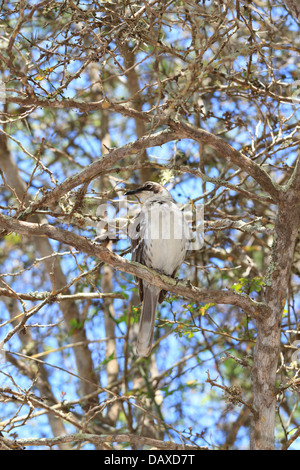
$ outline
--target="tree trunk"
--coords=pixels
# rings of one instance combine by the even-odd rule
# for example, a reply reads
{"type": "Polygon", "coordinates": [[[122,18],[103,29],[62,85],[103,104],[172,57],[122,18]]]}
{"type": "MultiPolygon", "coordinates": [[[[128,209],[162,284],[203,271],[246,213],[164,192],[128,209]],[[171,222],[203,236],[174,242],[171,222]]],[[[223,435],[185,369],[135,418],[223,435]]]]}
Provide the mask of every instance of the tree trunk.
{"type": "Polygon", "coordinates": [[[272,257],[265,280],[266,285],[265,292],[265,302],[270,309],[270,316],[257,320],[257,336],[252,374],[253,380],[253,394],[254,398],[253,405],[258,414],[253,417],[253,422],[251,434],[251,450],[274,450],[275,434],[276,381],[276,372],[280,347],[281,327],[281,321],[287,295],[291,269],[300,221],[300,214],[299,201],[296,193],[292,189],[287,193],[282,192],[275,225],[275,231],[272,252],[272,257]]]}

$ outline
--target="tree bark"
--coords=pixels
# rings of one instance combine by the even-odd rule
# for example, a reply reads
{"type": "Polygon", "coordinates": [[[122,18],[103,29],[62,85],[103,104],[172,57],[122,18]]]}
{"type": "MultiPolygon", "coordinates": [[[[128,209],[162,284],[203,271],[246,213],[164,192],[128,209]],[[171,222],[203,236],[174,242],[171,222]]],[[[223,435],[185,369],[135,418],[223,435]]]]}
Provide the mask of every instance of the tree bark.
{"type": "Polygon", "coordinates": [[[251,450],[273,450],[275,441],[275,418],[276,396],[276,374],[280,344],[282,315],[286,300],[296,241],[300,224],[300,209],[297,188],[290,188],[287,193],[282,190],[275,226],[275,232],[272,250],[272,257],[266,278],[265,302],[269,309],[270,313],[268,317],[256,319],[257,335],[252,375],[253,381],[253,405],[258,414],[253,417],[251,436],[251,450]]]}

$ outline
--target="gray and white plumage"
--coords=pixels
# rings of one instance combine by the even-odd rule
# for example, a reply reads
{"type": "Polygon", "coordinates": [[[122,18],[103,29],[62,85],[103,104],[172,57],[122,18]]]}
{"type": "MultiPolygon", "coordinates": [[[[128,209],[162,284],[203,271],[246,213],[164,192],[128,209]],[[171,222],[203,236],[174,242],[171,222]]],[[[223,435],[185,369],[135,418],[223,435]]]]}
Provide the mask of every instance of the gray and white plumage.
{"type": "MultiPolygon", "coordinates": [[[[189,227],[182,212],[173,199],[169,191],[159,184],[152,182],[146,182],[143,186],[128,192],[124,195],[136,195],[143,204],[140,212],[129,227],[129,235],[132,245],[132,260],[154,269],[161,273],[174,277],[178,269],[186,257],[189,234],[189,227]]],[[[157,304],[163,302],[167,292],[141,279],[137,279],[139,287],[140,300],[143,302],[140,320],[136,351],[138,355],[146,357],[151,353],[157,304]]]]}

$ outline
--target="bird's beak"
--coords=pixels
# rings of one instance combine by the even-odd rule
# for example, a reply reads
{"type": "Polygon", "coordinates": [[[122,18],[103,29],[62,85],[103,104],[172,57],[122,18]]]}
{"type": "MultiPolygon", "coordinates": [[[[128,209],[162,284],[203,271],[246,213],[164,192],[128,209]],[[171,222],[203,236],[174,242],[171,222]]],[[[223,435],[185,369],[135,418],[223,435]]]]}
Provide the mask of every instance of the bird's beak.
{"type": "Polygon", "coordinates": [[[142,188],[138,188],[133,190],[128,191],[125,193],[123,194],[128,195],[133,195],[137,193],[142,191],[142,188]]]}

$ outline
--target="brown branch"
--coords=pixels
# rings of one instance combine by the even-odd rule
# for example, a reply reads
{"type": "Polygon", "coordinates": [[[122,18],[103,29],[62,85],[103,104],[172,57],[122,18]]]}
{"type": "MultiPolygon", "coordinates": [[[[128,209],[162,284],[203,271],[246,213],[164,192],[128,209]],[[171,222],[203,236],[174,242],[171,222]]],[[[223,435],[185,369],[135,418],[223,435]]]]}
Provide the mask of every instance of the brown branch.
{"type": "MultiPolygon", "coordinates": [[[[125,299],[124,295],[120,292],[113,293],[102,293],[98,292],[86,293],[79,293],[72,294],[58,294],[55,299],[59,301],[66,300],[88,300],[111,299],[125,299]]],[[[49,297],[51,293],[49,292],[38,292],[34,294],[26,293],[16,293],[7,289],[0,288],[0,297],[2,296],[19,299],[33,301],[38,301],[43,300],[49,297]]]]}
{"type": "Polygon", "coordinates": [[[298,428],[290,438],[287,442],[286,441],[282,447],[282,450],[288,450],[288,449],[293,443],[300,435],[300,427],[298,427],[298,428]]]}
{"type": "Polygon", "coordinates": [[[300,156],[298,156],[296,161],[295,164],[294,170],[289,180],[285,186],[283,187],[284,193],[289,192],[294,198],[296,202],[297,203],[298,203],[300,194],[300,156]]]}
{"type": "Polygon", "coordinates": [[[0,215],[0,227],[10,231],[16,232],[22,235],[43,237],[45,236],[69,245],[92,256],[95,256],[114,268],[123,272],[126,272],[145,280],[163,289],[193,301],[206,303],[211,302],[219,304],[227,304],[234,305],[242,309],[254,318],[263,317],[268,313],[268,308],[263,304],[255,301],[245,294],[238,293],[232,290],[220,290],[200,289],[192,285],[170,278],[136,262],[131,262],[114,253],[101,245],[97,245],[86,238],[65,230],[46,224],[37,224],[19,221],[4,215],[0,215]]]}
{"type": "MultiPolygon", "coordinates": [[[[35,96],[31,97],[21,98],[13,96],[8,96],[5,101],[20,105],[22,107],[34,106],[42,108],[68,109],[73,108],[85,113],[93,111],[98,111],[102,109],[108,109],[112,112],[116,112],[122,115],[147,122],[151,122],[151,115],[146,112],[137,111],[136,109],[120,104],[111,102],[106,98],[98,101],[86,102],[67,98],[63,100],[55,99],[39,98],[35,96]]],[[[0,60],[6,59],[0,55],[0,60]]]]}
{"type": "Polygon", "coordinates": [[[285,0],[284,2],[289,10],[294,19],[296,19],[300,24],[300,10],[299,1],[295,0],[285,0]]]}
{"type": "Polygon", "coordinates": [[[265,170],[251,159],[235,149],[231,145],[221,138],[203,129],[199,129],[194,127],[188,123],[183,121],[174,121],[170,120],[169,123],[170,127],[177,132],[180,131],[181,138],[189,138],[199,142],[201,142],[213,148],[221,155],[243,170],[255,180],[272,198],[276,203],[279,199],[280,189],[272,180],[265,170]]]}
{"type": "MultiPolygon", "coordinates": [[[[91,165],[81,173],[72,177],[67,180],[69,182],[77,179],[84,172],[88,173],[93,171],[97,166],[101,167],[99,171],[100,172],[108,168],[117,161],[130,154],[129,148],[133,150],[142,151],[146,148],[164,143],[175,139],[188,138],[206,144],[214,149],[221,155],[229,160],[248,174],[260,185],[265,192],[271,196],[274,202],[278,202],[280,193],[280,189],[264,169],[248,157],[232,147],[230,144],[220,137],[213,134],[201,128],[197,128],[182,120],[178,121],[162,117],[158,120],[160,125],[167,124],[170,128],[155,135],[142,137],[135,142],[126,145],[109,153],[106,158],[96,162],[91,165]],[[169,133],[170,138],[164,142],[160,143],[154,143],[159,135],[165,135],[169,133]],[[147,145],[141,146],[141,141],[148,141],[147,145]],[[109,158],[113,160],[109,164],[109,158]]],[[[31,98],[22,99],[14,98],[8,98],[7,101],[13,101],[19,104],[26,105],[35,105],[43,107],[66,108],[75,108],[85,112],[97,109],[108,108],[114,111],[140,121],[151,122],[151,115],[125,106],[110,102],[105,99],[98,102],[90,103],[78,102],[74,100],[55,101],[39,100],[31,98]]],[[[72,188],[80,184],[80,179],[72,188]]]]}
{"type": "Polygon", "coordinates": [[[175,139],[176,137],[176,133],[168,129],[149,136],[145,136],[121,147],[110,151],[103,157],[94,162],[83,170],[75,175],[68,178],[54,189],[49,192],[37,202],[33,202],[26,210],[20,218],[22,219],[27,217],[32,214],[39,208],[46,205],[50,205],[56,202],[57,200],[76,187],[90,181],[122,159],[129,155],[138,153],[146,148],[156,146],[160,146],[175,139]]]}
{"type": "Polygon", "coordinates": [[[213,387],[216,387],[221,389],[224,391],[225,397],[229,402],[235,405],[242,405],[248,408],[254,416],[258,416],[258,413],[251,404],[247,403],[242,397],[242,390],[237,386],[228,387],[223,385],[218,384],[215,379],[211,379],[209,373],[209,371],[207,371],[207,376],[206,382],[210,384],[212,388],[213,387]]]}
{"type": "Polygon", "coordinates": [[[75,433],[53,438],[29,438],[14,440],[0,437],[0,442],[5,445],[11,448],[15,446],[25,447],[28,446],[47,446],[52,447],[60,443],[81,442],[88,442],[99,445],[100,444],[106,444],[114,442],[119,443],[129,443],[133,445],[139,445],[137,446],[145,445],[163,450],[190,450],[194,451],[201,450],[208,450],[207,447],[203,447],[181,444],[169,441],[163,441],[133,434],[122,434],[102,435],[102,436],[86,433],[75,433]]]}

